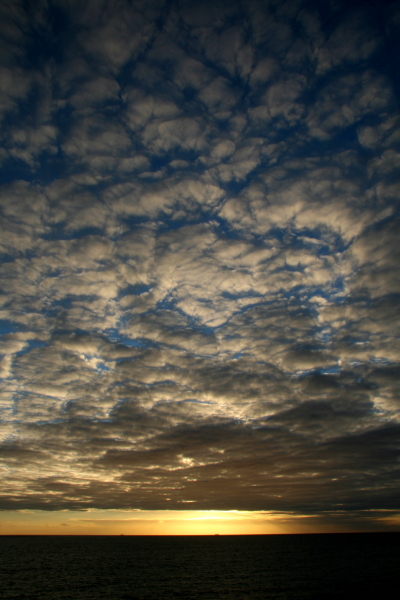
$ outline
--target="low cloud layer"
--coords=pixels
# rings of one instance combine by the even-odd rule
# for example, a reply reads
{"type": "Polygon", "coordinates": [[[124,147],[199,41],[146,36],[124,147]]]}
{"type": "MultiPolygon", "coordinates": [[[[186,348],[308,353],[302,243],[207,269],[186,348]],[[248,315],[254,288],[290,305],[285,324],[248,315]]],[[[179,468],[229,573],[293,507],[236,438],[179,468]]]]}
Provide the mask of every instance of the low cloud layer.
{"type": "Polygon", "coordinates": [[[400,14],[397,2],[338,2],[332,5],[309,1],[229,2],[58,1],[27,3],[13,0],[2,2],[0,204],[2,212],[0,322],[2,509],[98,509],[287,511],[308,514],[398,510],[400,409],[399,390],[399,198],[400,132],[397,69],[393,53],[398,44],[400,14]]]}

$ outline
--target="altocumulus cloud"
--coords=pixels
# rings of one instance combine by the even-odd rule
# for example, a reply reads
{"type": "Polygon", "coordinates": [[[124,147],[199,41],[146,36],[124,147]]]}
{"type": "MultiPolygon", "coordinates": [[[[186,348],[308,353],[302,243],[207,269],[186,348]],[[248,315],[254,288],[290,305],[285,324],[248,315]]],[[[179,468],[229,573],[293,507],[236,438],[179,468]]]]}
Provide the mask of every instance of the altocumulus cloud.
{"type": "Polygon", "coordinates": [[[5,509],[185,509],[267,511],[287,511],[293,514],[388,514],[399,509],[399,245],[400,141],[398,57],[400,14],[398,2],[225,1],[55,0],[29,2],[1,1],[1,255],[1,507],[5,509]]]}

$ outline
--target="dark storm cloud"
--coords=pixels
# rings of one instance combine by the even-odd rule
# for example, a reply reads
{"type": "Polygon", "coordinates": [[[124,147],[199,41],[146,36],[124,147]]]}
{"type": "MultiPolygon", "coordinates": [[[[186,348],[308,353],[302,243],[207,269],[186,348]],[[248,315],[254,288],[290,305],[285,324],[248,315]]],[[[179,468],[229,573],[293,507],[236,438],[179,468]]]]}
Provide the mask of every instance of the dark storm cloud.
{"type": "Polygon", "coordinates": [[[0,321],[3,508],[82,509],[90,508],[272,510],[317,514],[398,509],[399,394],[398,267],[399,124],[396,71],[393,55],[400,23],[398,4],[286,2],[74,2],[2,2],[0,92],[2,159],[0,202],[2,212],[0,321]]]}

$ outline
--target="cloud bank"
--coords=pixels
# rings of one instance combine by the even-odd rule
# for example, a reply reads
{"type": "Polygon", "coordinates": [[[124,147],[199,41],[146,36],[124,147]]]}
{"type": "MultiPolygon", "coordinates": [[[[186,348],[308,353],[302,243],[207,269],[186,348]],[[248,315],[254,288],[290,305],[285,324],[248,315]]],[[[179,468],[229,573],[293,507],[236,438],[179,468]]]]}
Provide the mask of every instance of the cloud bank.
{"type": "Polygon", "coordinates": [[[400,130],[396,60],[400,22],[398,3],[278,1],[208,2],[119,0],[26,2],[2,1],[1,36],[1,285],[0,302],[2,509],[98,509],[291,511],[306,514],[398,510],[400,409],[399,394],[399,203],[400,130]]]}

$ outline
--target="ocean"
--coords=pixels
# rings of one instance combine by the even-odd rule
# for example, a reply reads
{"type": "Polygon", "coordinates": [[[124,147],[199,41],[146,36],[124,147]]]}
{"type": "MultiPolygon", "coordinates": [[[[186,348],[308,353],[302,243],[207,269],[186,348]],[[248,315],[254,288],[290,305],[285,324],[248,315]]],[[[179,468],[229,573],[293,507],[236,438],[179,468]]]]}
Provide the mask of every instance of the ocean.
{"type": "Polygon", "coordinates": [[[168,536],[0,536],[0,598],[6,600],[265,600],[319,600],[355,598],[391,600],[400,598],[400,533],[360,533],[346,534],[239,536],[168,536]]]}

